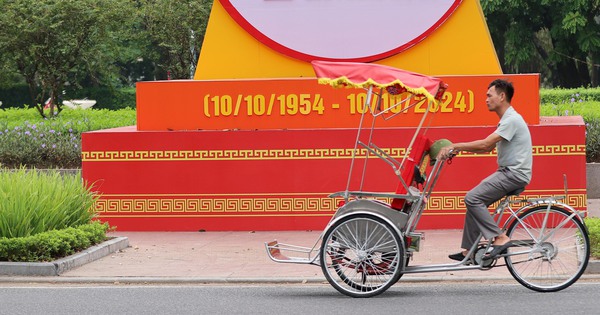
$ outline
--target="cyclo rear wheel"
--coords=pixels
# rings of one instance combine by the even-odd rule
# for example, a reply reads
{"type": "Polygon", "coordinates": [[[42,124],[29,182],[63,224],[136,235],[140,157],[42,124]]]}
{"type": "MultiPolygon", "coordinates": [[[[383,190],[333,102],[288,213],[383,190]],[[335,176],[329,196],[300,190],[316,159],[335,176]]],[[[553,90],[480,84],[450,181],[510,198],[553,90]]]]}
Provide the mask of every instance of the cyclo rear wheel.
{"type": "Polygon", "coordinates": [[[508,249],[508,254],[524,253],[505,257],[506,264],[509,271],[518,282],[529,289],[541,292],[552,292],[565,289],[578,280],[585,270],[589,260],[590,250],[589,238],[585,227],[578,216],[567,210],[554,206],[541,205],[526,211],[519,215],[519,220],[514,220],[506,230],[514,245],[508,249]]]}
{"type": "Polygon", "coordinates": [[[327,280],[335,289],[344,294],[353,297],[369,297],[377,295],[385,291],[399,279],[402,273],[404,258],[404,249],[400,237],[388,223],[378,217],[366,214],[355,214],[342,219],[330,227],[326,232],[321,245],[320,256],[321,268],[327,280]]]}

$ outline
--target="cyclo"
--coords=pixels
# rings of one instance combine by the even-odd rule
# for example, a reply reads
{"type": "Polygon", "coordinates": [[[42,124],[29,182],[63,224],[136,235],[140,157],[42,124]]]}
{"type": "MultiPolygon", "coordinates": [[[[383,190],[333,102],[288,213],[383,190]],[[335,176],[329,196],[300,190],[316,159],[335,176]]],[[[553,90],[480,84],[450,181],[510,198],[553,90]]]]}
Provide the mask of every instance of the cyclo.
{"type": "Polygon", "coordinates": [[[439,79],[380,65],[342,62],[337,63],[316,61],[312,64],[321,84],[364,88],[367,92],[365,107],[357,131],[346,190],[330,194],[330,198],[344,198],[342,203],[312,247],[306,247],[280,243],[276,241],[265,243],[268,255],[275,262],[319,265],[328,282],[341,293],[353,297],[370,297],[382,293],[399,280],[403,274],[468,270],[487,270],[499,266],[498,261],[502,257],[511,275],[522,285],[535,291],[546,292],[558,291],[568,287],[579,279],[588,264],[590,249],[588,234],[580,213],[562,201],[567,194],[565,179],[565,196],[554,196],[532,199],[519,198],[520,191],[511,192],[499,202],[493,214],[495,220],[512,240],[513,245],[504,253],[491,260],[482,258],[491,245],[480,236],[480,242],[474,244],[463,261],[457,263],[410,266],[409,262],[415,253],[419,251],[422,234],[415,230],[446,162],[435,159],[440,148],[450,142],[443,139],[432,142],[426,137],[424,125],[432,106],[437,106],[447,86],[439,79]],[[425,97],[429,103],[405,153],[400,160],[377,146],[373,141],[377,122],[382,119],[391,119],[414,106],[425,97]],[[395,193],[362,191],[369,155],[375,156],[389,165],[400,183],[395,193]],[[357,190],[351,190],[350,186],[360,150],[367,152],[357,190]],[[382,106],[382,99],[385,93],[401,95],[401,100],[390,106],[382,106]],[[366,117],[371,117],[371,128],[364,128],[366,117]],[[421,190],[414,187],[414,183],[420,183],[421,190]]]}

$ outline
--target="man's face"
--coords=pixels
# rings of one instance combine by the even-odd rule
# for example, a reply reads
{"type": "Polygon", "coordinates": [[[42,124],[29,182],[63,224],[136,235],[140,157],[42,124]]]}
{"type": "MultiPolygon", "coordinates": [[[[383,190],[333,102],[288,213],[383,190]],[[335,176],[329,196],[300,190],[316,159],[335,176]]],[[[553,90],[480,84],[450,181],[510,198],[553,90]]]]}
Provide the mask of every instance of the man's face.
{"type": "Polygon", "coordinates": [[[486,103],[489,111],[496,111],[496,110],[500,105],[503,98],[503,94],[502,93],[498,93],[494,85],[488,89],[487,94],[486,103]]]}

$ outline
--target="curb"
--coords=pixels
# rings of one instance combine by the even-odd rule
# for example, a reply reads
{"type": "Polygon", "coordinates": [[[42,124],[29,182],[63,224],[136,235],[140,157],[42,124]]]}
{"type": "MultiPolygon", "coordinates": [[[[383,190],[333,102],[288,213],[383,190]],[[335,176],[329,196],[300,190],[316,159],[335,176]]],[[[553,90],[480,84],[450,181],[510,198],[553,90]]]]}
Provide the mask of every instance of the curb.
{"type": "Polygon", "coordinates": [[[589,259],[591,260],[589,261],[585,271],[584,274],[600,274],[600,260],[593,260],[589,259]]]}
{"type": "MultiPolygon", "coordinates": [[[[92,284],[107,285],[221,285],[252,284],[279,285],[283,284],[296,285],[328,285],[327,279],[318,277],[302,278],[303,277],[257,278],[250,277],[230,278],[190,277],[7,277],[0,276],[0,284],[26,284],[31,285],[35,284],[78,285],[88,285],[92,284]]],[[[447,282],[487,282],[491,281],[498,282],[515,282],[514,278],[509,276],[494,276],[472,277],[449,276],[427,277],[411,276],[413,277],[402,277],[396,285],[422,283],[447,282]]],[[[596,281],[600,280],[600,275],[588,275],[584,274],[578,281],[596,281]]]]}
{"type": "MultiPolygon", "coordinates": [[[[13,276],[57,276],[65,272],[96,260],[129,246],[129,241],[127,237],[116,237],[102,243],[91,247],[81,252],[50,262],[0,262],[0,275],[13,276]]],[[[0,282],[5,281],[0,279],[0,282]]]]}

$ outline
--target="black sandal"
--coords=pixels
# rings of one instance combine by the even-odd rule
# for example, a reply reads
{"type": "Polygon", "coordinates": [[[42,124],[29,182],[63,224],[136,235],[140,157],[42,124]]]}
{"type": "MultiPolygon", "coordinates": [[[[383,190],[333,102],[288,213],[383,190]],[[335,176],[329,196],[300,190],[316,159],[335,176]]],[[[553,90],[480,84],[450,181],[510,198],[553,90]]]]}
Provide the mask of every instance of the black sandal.
{"type": "Polygon", "coordinates": [[[481,258],[484,260],[488,260],[496,258],[498,255],[505,254],[508,248],[514,245],[512,243],[511,241],[508,242],[502,245],[496,246],[492,245],[488,250],[488,252],[481,258]]]}
{"type": "MultiPolygon", "coordinates": [[[[465,260],[466,256],[461,252],[457,253],[448,255],[449,258],[456,261],[460,261],[461,262],[465,260]]],[[[469,263],[474,260],[472,258],[471,256],[471,259],[466,261],[468,263],[469,263]]]]}
{"type": "Polygon", "coordinates": [[[449,258],[453,260],[460,261],[461,261],[465,259],[465,255],[461,252],[457,253],[448,255],[449,258]]]}

